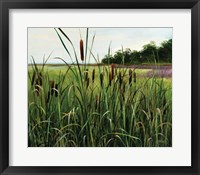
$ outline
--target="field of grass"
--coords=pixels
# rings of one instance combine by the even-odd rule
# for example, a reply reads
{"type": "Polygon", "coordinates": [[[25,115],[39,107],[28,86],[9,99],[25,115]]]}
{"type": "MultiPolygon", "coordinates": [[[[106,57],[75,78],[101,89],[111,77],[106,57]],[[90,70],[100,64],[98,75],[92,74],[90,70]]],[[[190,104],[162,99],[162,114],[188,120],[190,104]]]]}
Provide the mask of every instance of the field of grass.
{"type": "Polygon", "coordinates": [[[29,146],[34,147],[43,146],[52,147],[56,146],[63,147],[72,146],[77,147],[107,147],[111,146],[118,147],[143,147],[172,146],[172,100],[171,79],[158,78],[154,77],[148,78],[136,78],[140,75],[144,74],[147,70],[137,70],[122,68],[117,69],[113,66],[100,66],[80,67],[80,73],[77,66],[63,66],[59,67],[45,66],[42,70],[42,66],[33,65],[28,68],[29,74],[29,90],[28,94],[29,120],[29,146]]]}
{"type": "MultiPolygon", "coordinates": [[[[46,59],[43,64],[36,64],[33,57],[33,64],[29,65],[28,70],[29,79],[28,82],[28,146],[31,147],[172,147],[172,82],[171,78],[158,77],[153,70],[150,76],[145,76],[149,70],[145,65],[145,69],[138,69],[134,67],[127,67],[122,63],[120,67],[113,65],[102,65],[93,54],[92,51],[94,36],[89,50],[88,43],[88,30],[87,28],[85,53],[84,55],[83,39],[80,40],[80,59],[78,57],[73,44],[67,35],[59,28],[55,30],[65,50],[70,59],[75,58],[76,62],[69,65],[66,61],[61,58],[55,58],[62,61],[66,65],[49,65],[46,59]],[[74,53],[69,52],[61,35],[64,37],[73,49],[74,53]],[[87,61],[91,56],[96,60],[96,64],[88,66],[87,61]]],[[[161,66],[155,62],[154,66],[161,66]]]]}

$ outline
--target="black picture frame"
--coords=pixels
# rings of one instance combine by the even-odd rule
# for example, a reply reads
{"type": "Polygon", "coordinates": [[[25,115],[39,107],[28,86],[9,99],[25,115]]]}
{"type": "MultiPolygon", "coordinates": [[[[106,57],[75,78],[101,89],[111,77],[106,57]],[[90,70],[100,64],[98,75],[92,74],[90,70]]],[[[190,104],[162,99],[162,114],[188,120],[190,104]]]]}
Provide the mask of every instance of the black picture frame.
{"type": "Polygon", "coordinates": [[[76,175],[81,174],[138,174],[142,175],[149,174],[166,174],[176,175],[180,174],[191,175],[200,175],[200,120],[199,115],[200,111],[199,104],[200,96],[199,92],[200,84],[200,56],[199,45],[200,37],[199,33],[200,29],[200,4],[199,0],[94,0],[96,1],[88,0],[0,0],[0,173],[3,175],[8,175],[13,174],[17,175],[22,174],[72,174],[76,175]],[[167,166],[161,167],[159,166],[149,167],[85,167],[26,167],[21,166],[17,167],[9,166],[9,9],[62,9],[60,8],[73,9],[114,9],[191,9],[192,19],[192,34],[191,32],[192,40],[192,80],[191,84],[192,90],[191,94],[192,100],[192,141],[191,145],[192,149],[192,166],[188,167],[176,166],[171,167],[167,166]]]}

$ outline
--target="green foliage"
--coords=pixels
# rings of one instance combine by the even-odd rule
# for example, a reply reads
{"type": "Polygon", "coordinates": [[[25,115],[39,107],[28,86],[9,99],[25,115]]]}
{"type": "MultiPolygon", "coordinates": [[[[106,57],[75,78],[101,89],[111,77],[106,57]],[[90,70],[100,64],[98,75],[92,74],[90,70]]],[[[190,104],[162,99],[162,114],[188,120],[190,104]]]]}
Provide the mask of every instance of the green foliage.
{"type": "Polygon", "coordinates": [[[160,47],[156,46],[155,42],[153,41],[143,46],[143,49],[140,51],[135,51],[137,50],[130,51],[132,50],[128,48],[123,51],[124,50],[119,50],[113,55],[108,54],[102,59],[102,63],[107,64],[113,64],[111,63],[118,64],[138,64],[150,62],[151,63],[157,62],[170,63],[172,62],[172,39],[168,39],[170,40],[164,41],[162,42],[160,47]]]}

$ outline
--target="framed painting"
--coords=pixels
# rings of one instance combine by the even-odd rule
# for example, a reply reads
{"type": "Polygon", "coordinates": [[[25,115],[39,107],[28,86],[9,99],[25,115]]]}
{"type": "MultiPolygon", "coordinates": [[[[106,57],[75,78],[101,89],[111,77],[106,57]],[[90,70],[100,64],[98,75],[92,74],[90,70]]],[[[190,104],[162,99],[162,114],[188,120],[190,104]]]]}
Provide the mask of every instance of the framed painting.
{"type": "Polygon", "coordinates": [[[0,9],[1,14],[0,19],[1,23],[0,32],[1,43],[0,48],[1,83],[0,123],[1,127],[0,146],[0,174],[82,174],[86,173],[99,174],[148,174],[152,173],[167,174],[199,174],[199,108],[199,74],[198,70],[199,62],[199,12],[200,4],[198,0],[169,1],[118,1],[93,1],[78,0],[74,2],[66,0],[38,0],[1,0],[0,9]]]}

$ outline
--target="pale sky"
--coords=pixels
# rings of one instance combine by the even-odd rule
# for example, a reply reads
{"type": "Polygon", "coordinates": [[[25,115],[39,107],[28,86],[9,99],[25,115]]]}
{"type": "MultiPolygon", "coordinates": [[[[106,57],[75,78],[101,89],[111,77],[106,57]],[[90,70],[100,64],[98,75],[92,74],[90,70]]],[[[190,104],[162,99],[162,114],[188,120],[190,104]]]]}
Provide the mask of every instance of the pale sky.
{"type": "MultiPolygon", "coordinates": [[[[155,41],[157,46],[159,46],[161,42],[165,40],[172,39],[172,34],[173,28],[89,28],[89,34],[88,47],[90,48],[94,34],[96,34],[92,51],[96,57],[98,53],[100,60],[108,53],[108,49],[111,42],[111,51],[113,55],[117,50],[123,48],[129,48],[132,50],[141,50],[143,45],[147,44],[151,41],[155,41]]],[[[50,53],[52,53],[48,63],[64,63],[60,60],[53,59],[56,57],[60,57],[66,61],[66,62],[70,63],[72,62],[60,41],[54,29],[55,28],[28,28],[28,63],[31,63],[31,57],[32,55],[37,63],[42,63],[44,54],[46,58],[50,53]]],[[[80,32],[85,46],[86,28],[62,28],[62,29],[70,39],[73,43],[79,59],[80,57],[80,47],[79,45],[80,41],[80,32]]],[[[71,45],[69,43],[61,33],[63,39],[65,42],[68,49],[72,56],[75,63],[75,59],[71,45]]],[[[96,63],[91,55],[90,63],[96,63]]],[[[88,52],[88,59],[89,57],[89,50],[88,52]]]]}

